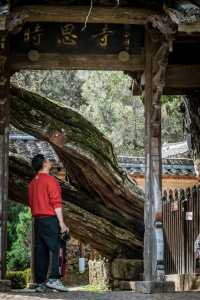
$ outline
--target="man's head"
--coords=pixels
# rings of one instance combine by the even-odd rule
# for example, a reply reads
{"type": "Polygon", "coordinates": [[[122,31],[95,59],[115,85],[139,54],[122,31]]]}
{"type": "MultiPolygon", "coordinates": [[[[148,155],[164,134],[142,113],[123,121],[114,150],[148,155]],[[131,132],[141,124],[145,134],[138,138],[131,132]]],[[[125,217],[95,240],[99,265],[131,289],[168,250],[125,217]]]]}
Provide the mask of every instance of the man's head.
{"type": "Polygon", "coordinates": [[[51,170],[52,166],[52,162],[50,161],[41,154],[38,154],[34,156],[32,160],[32,165],[33,169],[37,172],[41,171],[48,172],[51,170]]]}

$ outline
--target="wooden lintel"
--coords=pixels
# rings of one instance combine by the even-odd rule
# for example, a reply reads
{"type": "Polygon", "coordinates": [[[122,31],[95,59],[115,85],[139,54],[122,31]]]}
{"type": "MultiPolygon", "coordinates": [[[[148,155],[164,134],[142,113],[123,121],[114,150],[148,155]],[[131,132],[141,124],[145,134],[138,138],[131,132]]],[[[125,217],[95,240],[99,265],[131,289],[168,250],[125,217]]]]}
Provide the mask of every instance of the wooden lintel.
{"type": "MultiPolygon", "coordinates": [[[[55,6],[36,5],[32,6],[23,6],[12,11],[10,18],[10,27],[12,31],[14,25],[21,21],[21,23],[28,22],[61,22],[84,23],[86,20],[87,15],[88,17],[89,7],[87,6],[55,6]],[[18,20],[18,22],[15,21],[18,20]]],[[[157,13],[153,10],[144,8],[119,8],[98,7],[94,7],[91,12],[90,16],[88,18],[88,23],[97,23],[130,24],[145,24],[146,20],[148,16],[157,13]]]]}
{"type": "MultiPolygon", "coordinates": [[[[40,54],[39,59],[36,61],[31,62],[26,55],[21,55],[13,54],[11,57],[11,71],[17,71],[21,69],[34,70],[56,69],[67,70],[118,70],[134,72],[138,72],[141,74],[144,70],[144,55],[135,55],[131,56],[130,60],[126,62],[122,62],[118,59],[118,55],[89,55],[45,54],[40,54]]],[[[200,65],[169,65],[167,68],[166,79],[166,83],[164,91],[164,94],[183,94],[187,93],[187,90],[193,89],[200,88],[200,65]]]]}
{"type": "Polygon", "coordinates": [[[127,62],[122,62],[118,59],[118,55],[79,55],[45,54],[40,54],[39,59],[33,62],[29,60],[27,56],[23,55],[18,55],[13,54],[11,58],[11,67],[12,71],[17,71],[21,69],[38,70],[50,69],[75,70],[123,70],[142,71],[144,68],[144,55],[137,55],[131,56],[127,62]]]}

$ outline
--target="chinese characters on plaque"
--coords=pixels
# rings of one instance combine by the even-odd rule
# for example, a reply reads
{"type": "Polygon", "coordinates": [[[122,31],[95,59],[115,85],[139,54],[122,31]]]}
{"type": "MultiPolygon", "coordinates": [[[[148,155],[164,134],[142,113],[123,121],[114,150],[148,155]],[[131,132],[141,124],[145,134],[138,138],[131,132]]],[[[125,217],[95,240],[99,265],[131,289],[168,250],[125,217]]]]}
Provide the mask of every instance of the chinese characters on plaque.
{"type": "Polygon", "coordinates": [[[43,22],[41,23],[26,23],[21,31],[17,34],[13,36],[11,42],[15,44],[15,50],[21,53],[32,50],[36,50],[42,53],[60,53],[83,54],[85,53],[90,54],[116,54],[122,51],[125,51],[130,54],[140,54],[144,46],[144,28],[139,25],[102,24],[88,24],[86,29],[83,30],[83,24],[79,23],[48,23],[43,22]]]}
{"type": "Polygon", "coordinates": [[[69,46],[75,46],[77,45],[77,41],[78,37],[76,33],[75,32],[75,26],[72,24],[65,24],[67,25],[60,26],[60,29],[62,37],[57,39],[58,44],[62,45],[61,44],[69,46]]]}
{"type": "Polygon", "coordinates": [[[100,47],[105,48],[108,46],[109,38],[113,33],[113,31],[111,30],[109,30],[108,25],[104,25],[104,28],[103,26],[102,31],[97,34],[92,36],[92,38],[94,38],[97,42],[97,43],[100,47]]]}
{"type": "Polygon", "coordinates": [[[27,28],[24,33],[24,42],[29,42],[36,46],[40,45],[41,43],[41,38],[43,34],[44,36],[44,31],[39,24],[36,24],[33,29],[32,31],[29,26],[28,28],[27,28]]]}

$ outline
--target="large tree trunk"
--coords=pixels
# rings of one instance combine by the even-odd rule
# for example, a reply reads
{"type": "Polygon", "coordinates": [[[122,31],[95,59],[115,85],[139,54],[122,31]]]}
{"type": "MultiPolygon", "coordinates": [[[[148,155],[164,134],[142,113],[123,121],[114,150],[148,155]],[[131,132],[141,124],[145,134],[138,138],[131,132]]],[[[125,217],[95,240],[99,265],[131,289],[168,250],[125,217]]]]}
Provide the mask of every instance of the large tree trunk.
{"type": "MultiPolygon", "coordinates": [[[[84,203],[89,203],[93,200],[89,196],[73,187],[68,182],[60,181],[62,189],[63,201],[63,207],[65,220],[68,225],[73,236],[85,243],[89,243],[94,248],[104,255],[112,258],[117,257],[134,257],[138,258],[142,257],[142,235],[139,239],[130,231],[113,224],[105,218],[100,217],[88,211],[87,207],[84,203]],[[86,206],[86,209],[82,208],[86,206]]],[[[9,164],[9,170],[10,174],[9,179],[9,198],[27,204],[27,186],[34,174],[30,165],[22,156],[10,155],[9,164]]],[[[99,204],[95,203],[98,209],[99,204]]]]}
{"type": "Polygon", "coordinates": [[[132,231],[139,240],[142,236],[144,228],[143,221],[143,193],[131,180],[123,170],[119,168],[113,150],[111,143],[89,122],[78,113],[70,108],[60,106],[43,97],[20,88],[11,87],[11,122],[14,126],[23,131],[33,135],[42,140],[46,140],[50,142],[67,169],[69,179],[71,184],[82,192],[86,193],[91,200],[88,204],[87,210],[105,218],[106,211],[110,213],[106,217],[110,222],[132,231]]]}
{"type": "MultiPolygon", "coordinates": [[[[11,122],[14,126],[23,131],[35,136],[41,140],[45,140],[51,143],[59,157],[66,167],[70,184],[61,181],[64,203],[64,209],[66,220],[70,227],[73,235],[86,242],[90,243],[93,247],[106,255],[113,257],[119,256],[126,257],[138,257],[142,256],[143,235],[144,228],[143,221],[143,193],[128,176],[126,172],[119,168],[111,143],[89,122],[85,119],[77,112],[69,108],[59,106],[47,99],[20,88],[11,87],[11,122]]],[[[17,160],[12,158],[10,161],[10,197],[19,201],[27,199],[27,185],[32,175],[30,167],[21,158],[17,160]]]]}

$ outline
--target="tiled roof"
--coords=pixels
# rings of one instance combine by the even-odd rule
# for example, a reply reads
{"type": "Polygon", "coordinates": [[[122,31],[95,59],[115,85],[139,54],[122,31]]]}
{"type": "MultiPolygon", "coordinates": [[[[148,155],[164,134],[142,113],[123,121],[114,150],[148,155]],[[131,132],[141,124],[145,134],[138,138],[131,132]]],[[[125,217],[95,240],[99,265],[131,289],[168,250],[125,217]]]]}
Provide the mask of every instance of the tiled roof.
{"type": "MultiPolygon", "coordinates": [[[[41,153],[50,159],[54,160],[58,163],[58,158],[53,148],[48,142],[44,141],[40,141],[31,136],[26,134],[22,134],[12,133],[10,136],[10,151],[23,155],[28,158],[32,157],[36,154],[41,153]]],[[[195,175],[193,160],[188,158],[163,158],[162,164],[163,174],[176,175],[195,175]]],[[[134,174],[139,174],[143,175],[145,171],[145,159],[142,157],[118,156],[118,161],[120,166],[126,169],[129,173],[134,174]]],[[[168,144],[163,147],[166,154],[172,154],[177,154],[179,149],[182,155],[187,148],[185,142],[181,143],[178,143],[177,150],[176,152],[176,144],[168,144]]]]}
{"type": "Polygon", "coordinates": [[[182,141],[184,142],[171,143],[167,143],[163,144],[162,149],[162,157],[165,158],[169,158],[184,157],[189,157],[190,153],[189,148],[187,141],[182,141]]]}
{"type": "MultiPolygon", "coordinates": [[[[162,170],[164,175],[172,175],[176,176],[177,175],[181,176],[186,175],[195,175],[195,171],[193,161],[192,159],[182,158],[171,158],[169,159],[163,159],[162,162],[162,170]]],[[[145,159],[142,157],[119,156],[118,156],[118,160],[120,165],[124,168],[131,174],[138,174],[143,175],[145,171],[145,159]]]]}
{"type": "Polygon", "coordinates": [[[9,148],[12,153],[20,154],[24,156],[24,157],[31,158],[35,155],[39,153],[44,154],[48,159],[53,160],[58,163],[58,157],[56,153],[50,144],[46,141],[40,141],[35,138],[32,136],[25,134],[19,134],[13,133],[15,134],[10,134],[9,139],[10,139],[9,148]]]}

